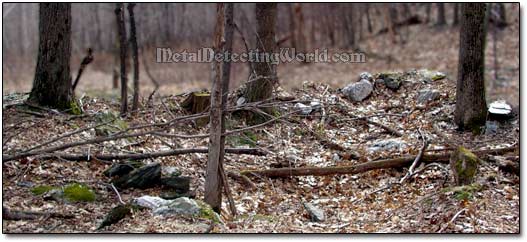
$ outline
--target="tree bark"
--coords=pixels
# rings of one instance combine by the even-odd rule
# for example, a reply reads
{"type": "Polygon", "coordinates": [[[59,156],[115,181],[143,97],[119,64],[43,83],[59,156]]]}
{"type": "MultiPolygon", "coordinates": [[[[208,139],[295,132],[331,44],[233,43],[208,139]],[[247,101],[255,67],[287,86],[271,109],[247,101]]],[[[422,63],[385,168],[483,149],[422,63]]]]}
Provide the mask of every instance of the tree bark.
{"type": "Polygon", "coordinates": [[[461,5],[462,16],[461,16],[460,39],[458,74],[456,100],[456,107],[454,120],[460,130],[469,130],[478,132],[480,126],[484,125],[486,120],[487,110],[485,95],[484,72],[484,55],[486,34],[485,17],[485,4],[481,3],[465,3],[461,5]]]}
{"type": "Polygon", "coordinates": [[[436,3],[437,5],[437,21],[436,25],[441,26],[445,25],[446,23],[445,10],[444,3],[436,3]]]}
{"type": "Polygon", "coordinates": [[[71,51],[71,3],[40,3],[39,18],[39,45],[36,69],[32,89],[28,101],[41,106],[47,106],[61,110],[65,110],[70,109],[76,106],[71,89],[70,63],[71,51]]]}
{"type": "MultiPolygon", "coordinates": [[[[225,146],[221,146],[222,136],[222,109],[222,102],[223,86],[221,81],[222,75],[222,61],[219,60],[214,62],[213,61],[212,76],[211,106],[210,115],[210,132],[208,156],[208,160],[206,170],[206,174],[204,200],[206,202],[211,206],[213,210],[219,213],[221,212],[222,188],[222,181],[220,171],[222,164],[222,155],[221,148],[225,146]]],[[[220,53],[222,49],[224,36],[225,4],[223,3],[217,3],[217,11],[216,24],[214,38],[214,53],[220,53]]]]}
{"type": "Polygon", "coordinates": [[[453,20],[452,24],[453,26],[457,26],[459,23],[459,8],[460,4],[458,3],[453,3],[454,6],[453,11],[453,20]]]}
{"type": "Polygon", "coordinates": [[[289,28],[291,48],[296,48],[296,23],[295,12],[293,7],[293,3],[288,3],[286,4],[289,16],[289,28]]]}
{"type": "Polygon", "coordinates": [[[139,107],[139,70],[138,51],[138,47],[136,33],[136,27],[134,14],[133,9],[135,7],[135,3],[129,3],[127,6],[130,18],[130,40],[132,49],[133,67],[134,67],[133,80],[134,89],[132,107],[132,111],[136,111],[139,107]]]}
{"type": "Polygon", "coordinates": [[[118,34],[120,50],[120,64],[121,86],[121,107],[120,114],[124,116],[127,112],[128,95],[127,94],[127,74],[126,65],[128,48],[126,29],[124,19],[124,3],[117,3],[116,7],[115,12],[117,18],[118,34]]]}
{"type": "MultiPolygon", "coordinates": [[[[260,54],[272,55],[275,51],[276,46],[275,33],[277,5],[276,3],[256,3],[255,12],[257,23],[256,46],[260,54]]],[[[260,61],[253,64],[256,75],[251,77],[247,84],[245,96],[248,102],[254,102],[264,100],[270,98],[274,87],[278,82],[276,74],[276,65],[268,61],[260,61]]]]}

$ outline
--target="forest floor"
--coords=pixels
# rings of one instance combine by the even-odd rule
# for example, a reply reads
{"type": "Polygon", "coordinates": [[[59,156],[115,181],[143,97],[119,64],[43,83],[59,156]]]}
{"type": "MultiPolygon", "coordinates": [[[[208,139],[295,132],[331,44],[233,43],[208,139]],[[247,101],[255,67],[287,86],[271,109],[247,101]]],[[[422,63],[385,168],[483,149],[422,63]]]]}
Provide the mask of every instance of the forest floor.
{"type": "MultiPolygon", "coordinates": [[[[395,185],[406,173],[406,169],[380,169],[352,175],[310,176],[280,178],[250,177],[257,189],[251,189],[244,184],[228,178],[239,216],[232,218],[226,210],[223,224],[217,224],[212,232],[238,233],[259,232],[483,232],[491,233],[519,232],[519,177],[501,170],[493,160],[500,159],[520,160],[516,151],[499,157],[481,156],[486,162],[479,167],[476,182],[481,185],[478,189],[461,194],[448,188],[454,185],[446,163],[428,168],[402,185],[395,185]],[[325,211],[326,221],[312,223],[301,202],[309,202],[325,211]]],[[[488,135],[457,132],[452,120],[455,103],[455,86],[449,78],[427,83],[407,78],[399,90],[393,91],[379,83],[369,98],[361,102],[350,102],[336,90],[324,84],[304,83],[303,87],[290,92],[278,91],[277,96],[296,97],[297,101],[275,103],[282,114],[290,112],[296,102],[317,100],[324,106],[324,110],[305,115],[286,115],[277,122],[228,137],[227,147],[256,147],[268,152],[267,156],[226,155],[225,170],[235,172],[250,169],[267,169],[279,166],[290,167],[323,167],[353,165],[375,160],[398,157],[409,154],[416,155],[422,144],[420,132],[430,141],[427,154],[448,152],[457,144],[473,150],[516,146],[519,140],[519,121],[515,119],[500,123],[496,134],[488,135]],[[439,99],[423,105],[415,104],[418,91],[424,88],[441,90],[439,99]],[[377,126],[349,117],[369,117],[373,121],[389,126],[403,134],[400,138],[377,126]],[[319,133],[344,150],[330,147],[313,133],[319,133]],[[394,142],[392,147],[376,150],[372,147],[382,141],[394,142]]],[[[87,162],[71,162],[61,159],[42,159],[37,156],[3,162],[3,206],[11,209],[70,214],[75,218],[44,218],[35,220],[3,221],[4,232],[159,232],[202,232],[208,229],[208,221],[204,219],[178,216],[166,217],[152,215],[151,211],[140,211],[115,224],[100,230],[95,229],[110,209],[118,203],[114,192],[102,183],[109,181],[101,174],[110,164],[94,160],[87,162]],[[97,194],[96,202],[89,203],[65,203],[45,200],[32,194],[30,187],[38,185],[61,186],[71,182],[83,183],[91,187],[97,194]]],[[[3,110],[3,154],[12,154],[51,139],[55,136],[97,124],[95,114],[104,111],[118,112],[118,102],[84,96],[82,104],[87,115],[79,117],[75,116],[46,114],[42,117],[20,111],[15,105],[3,110]]],[[[147,136],[88,145],[68,149],[67,153],[143,153],[181,148],[207,147],[207,138],[188,139],[147,136]]],[[[145,163],[158,162],[165,166],[176,166],[184,175],[192,178],[191,187],[196,193],[196,199],[203,199],[206,154],[187,154],[146,160],[145,163]]],[[[129,127],[166,121],[186,114],[179,104],[186,97],[171,95],[157,99],[157,105],[125,120],[129,127]]],[[[168,132],[188,135],[207,133],[208,127],[198,128],[190,121],[169,126],[168,132]]],[[[142,195],[158,195],[161,190],[154,188],[146,190],[128,189],[121,191],[122,199],[127,202],[142,195]]],[[[59,144],[88,139],[96,135],[92,129],[58,141],[59,144]]],[[[247,127],[243,120],[228,116],[228,129],[247,127]]],[[[224,200],[223,209],[229,208],[224,200]]]]}
{"type": "MultiPolygon", "coordinates": [[[[280,165],[296,167],[316,166],[320,167],[353,165],[375,160],[417,154],[422,145],[419,132],[427,136],[430,142],[427,154],[446,152],[457,143],[473,150],[515,146],[519,141],[519,120],[515,119],[500,123],[496,134],[476,134],[456,132],[452,119],[455,103],[455,78],[457,73],[458,37],[457,31],[419,26],[411,26],[406,45],[393,45],[385,34],[364,42],[363,50],[377,50],[377,55],[369,59],[367,64],[351,65],[339,64],[289,64],[278,68],[284,89],[277,90],[277,96],[293,96],[298,100],[317,100],[325,106],[325,119],[321,127],[322,112],[306,115],[290,115],[274,123],[236,135],[227,140],[227,147],[256,147],[268,152],[267,156],[226,155],[225,170],[235,172],[248,169],[267,169],[280,165]],[[351,102],[336,90],[357,79],[360,72],[406,71],[427,68],[446,73],[448,78],[428,83],[408,79],[398,91],[393,91],[377,84],[372,95],[362,102],[351,102]],[[422,106],[415,102],[419,90],[424,88],[439,89],[440,99],[422,106]],[[377,126],[350,119],[349,114],[360,117],[373,116],[371,120],[389,126],[402,133],[403,137],[396,137],[377,126]],[[382,151],[374,151],[370,148],[376,143],[393,139],[402,146],[382,151]],[[326,147],[310,130],[323,133],[327,139],[345,148],[345,152],[326,147]],[[360,158],[354,159],[347,153],[358,153],[360,158]],[[347,112],[340,111],[337,106],[344,107],[347,112]]],[[[228,233],[277,232],[410,232],[519,233],[519,176],[500,170],[494,159],[519,159],[517,151],[497,157],[479,157],[489,162],[479,167],[476,181],[482,187],[462,197],[447,188],[453,186],[453,176],[439,167],[448,168],[447,163],[427,169],[402,185],[392,185],[405,176],[407,169],[380,169],[352,175],[316,176],[278,178],[250,177],[257,189],[252,190],[230,177],[229,182],[239,215],[234,218],[230,217],[226,200],[222,206],[226,210],[223,224],[217,224],[212,231],[228,233]],[[302,201],[313,203],[325,212],[325,222],[312,222],[303,206],[302,201]]],[[[113,191],[103,184],[109,180],[101,174],[110,165],[104,162],[70,162],[59,159],[43,159],[31,157],[2,163],[3,206],[11,209],[72,214],[74,218],[66,219],[45,217],[35,220],[3,221],[3,233],[122,232],[205,232],[210,226],[206,219],[176,216],[155,216],[149,211],[136,212],[118,223],[100,230],[95,229],[111,208],[118,204],[113,191]],[[61,186],[71,182],[88,184],[98,195],[93,203],[63,203],[45,200],[32,194],[28,186],[47,185],[61,186]]],[[[12,154],[46,141],[58,135],[96,124],[95,114],[104,111],[119,112],[119,103],[112,97],[110,75],[93,70],[79,88],[87,116],[81,117],[46,114],[42,116],[22,112],[14,106],[3,108],[3,155],[12,154]]],[[[487,97],[489,101],[504,99],[514,106],[519,105],[519,21],[512,15],[512,25],[505,29],[499,43],[500,80],[493,80],[491,48],[487,48],[487,79],[492,81],[487,97]]],[[[129,126],[170,120],[175,116],[186,115],[179,105],[185,96],[172,94],[208,86],[209,74],[191,74],[174,81],[164,81],[153,107],[125,120],[129,126]],[[182,83],[180,79],[193,80],[182,83]]],[[[138,153],[168,150],[173,146],[179,148],[207,147],[207,139],[162,138],[147,136],[70,148],[66,152],[77,153],[138,153]]],[[[202,199],[207,154],[186,154],[145,160],[179,168],[183,175],[192,177],[191,188],[196,191],[196,199],[202,199]]],[[[197,128],[190,122],[173,125],[169,132],[190,134],[207,133],[208,128],[197,128]]],[[[128,201],[143,195],[158,195],[161,190],[154,188],[146,190],[130,189],[121,191],[122,200],[128,201]]],[[[29,91],[30,84],[6,81],[3,94],[15,91],[29,91]]],[[[89,130],[57,142],[64,143],[95,137],[95,131],[89,130]]],[[[241,120],[229,116],[229,129],[248,126],[241,120]]],[[[234,73],[234,88],[247,75],[234,73]]],[[[283,113],[292,108],[295,102],[281,103],[283,113]]],[[[153,88],[147,86],[143,92],[145,98],[153,88]]],[[[208,73],[208,65],[200,73],[208,73]]]]}

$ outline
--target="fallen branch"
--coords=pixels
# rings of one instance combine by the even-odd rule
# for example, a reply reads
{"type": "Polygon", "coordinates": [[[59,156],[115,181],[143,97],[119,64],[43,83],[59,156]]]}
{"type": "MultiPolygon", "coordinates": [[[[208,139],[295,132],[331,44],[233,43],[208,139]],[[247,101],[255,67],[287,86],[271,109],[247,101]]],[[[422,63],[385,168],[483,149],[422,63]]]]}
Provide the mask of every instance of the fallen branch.
{"type": "MultiPolygon", "coordinates": [[[[126,159],[137,160],[169,156],[179,155],[193,153],[208,153],[208,148],[190,148],[186,149],[177,149],[173,150],[150,153],[126,154],[77,154],[57,153],[45,154],[39,157],[44,158],[58,158],[71,161],[89,161],[89,158],[92,158],[100,160],[122,160],[126,159]]],[[[268,153],[260,149],[254,148],[226,148],[225,151],[226,153],[235,154],[242,154],[260,156],[264,156],[268,153]]]]}
{"type": "Polygon", "coordinates": [[[235,180],[244,185],[245,185],[245,187],[250,189],[252,191],[258,190],[255,184],[246,176],[245,175],[241,175],[237,173],[230,171],[228,173],[227,171],[227,176],[230,177],[235,180]]]}
{"type": "Polygon", "coordinates": [[[413,162],[410,167],[407,173],[399,182],[402,183],[414,175],[414,170],[420,162],[423,155],[428,145],[428,141],[424,135],[422,134],[420,130],[419,129],[420,136],[421,136],[423,140],[423,144],[418,154],[413,162]]]}
{"type": "Polygon", "coordinates": [[[453,224],[458,217],[463,213],[468,210],[466,209],[468,208],[463,208],[463,209],[457,212],[446,225],[447,226],[443,226],[437,233],[441,233],[452,224],[453,224]]]}
{"type": "Polygon", "coordinates": [[[5,220],[34,220],[43,217],[50,217],[68,219],[76,217],[72,215],[63,214],[59,213],[45,212],[23,211],[9,210],[8,208],[4,207],[3,206],[2,213],[2,219],[5,220]]]}
{"type": "MultiPolygon", "coordinates": [[[[310,176],[308,175],[317,176],[322,176],[344,174],[356,174],[378,169],[397,168],[407,166],[411,164],[415,160],[417,156],[407,156],[398,158],[380,160],[368,162],[352,166],[317,167],[281,168],[261,170],[246,170],[240,171],[240,175],[257,175],[271,177],[310,176]]],[[[428,155],[424,154],[420,161],[430,163],[435,162],[448,163],[450,157],[450,153],[444,154],[432,154],[428,155]]],[[[504,154],[516,150],[518,146],[512,146],[514,147],[474,151],[472,152],[477,155],[494,154],[504,154]]]]}

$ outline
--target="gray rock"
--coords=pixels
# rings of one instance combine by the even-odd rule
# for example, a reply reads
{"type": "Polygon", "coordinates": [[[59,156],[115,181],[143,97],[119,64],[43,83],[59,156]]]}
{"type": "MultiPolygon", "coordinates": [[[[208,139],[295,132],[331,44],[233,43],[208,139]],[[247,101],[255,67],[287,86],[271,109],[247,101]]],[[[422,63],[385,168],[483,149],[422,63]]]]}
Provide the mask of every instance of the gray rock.
{"type": "Polygon", "coordinates": [[[181,197],[185,197],[193,199],[197,196],[196,195],[195,191],[189,191],[184,193],[180,193],[175,191],[162,191],[159,196],[164,199],[169,200],[171,200],[176,199],[181,197]]]}
{"type": "Polygon", "coordinates": [[[322,106],[322,104],[317,100],[312,101],[310,103],[310,107],[311,107],[313,111],[311,112],[315,112],[320,110],[322,106]]]}
{"type": "Polygon", "coordinates": [[[440,94],[439,90],[433,89],[423,89],[418,92],[417,102],[420,104],[423,104],[427,102],[432,101],[439,99],[440,95],[440,94]]]}
{"type": "Polygon", "coordinates": [[[384,83],[386,86],[388,88],[395,91],[399,89],[401,85],[401,79],[392,77],[390,76],[388,76],[384,78],[384,83]]]}
{"type": "Polygon", "coordinates": [[[163,166],[162,169],[162,174],[163,176],[172,177],[176,177],[181,175],[181,170],[180,172],[179,168],[172,166],[163,166]]]}
{"type": "Polygon", "coordinates": [[[182,197],[171,201],[171,202],[164,206],[162,206],[154,210],[153,213],[156,215],[168,215],[172,214],[181,215],[198,215],[200,212],[200,208],[196,201],[192,199],[186,197],[182,197]]]}
{"type": "Polygon", "coordinates": [[[421,81],[428,83],[433,81],[440,80],[446,77],[446,76],[444,73],[436,71],[430,71],[426,69],[422,69],[417,72],[417,73],[421,75],[422,78],[421,81]]]}
{"type": "Polygon", "coordinates": [[[365,79],[369,81],[372,81],[373,79],[373,75],[371,73],[367,72],[364,72],[360,73],[360,79],[365,79]]]}
{"type": "Polygon", "coordinates": [[[496,134],[499,126],[499,123],[496,121],[486,121],[485,130],[485,135],[492,135],[496,134]]]}
{"type": "Polygon", "coordinates": [[[343,94],[350,100],[358,102],[363,100],[369,96],[372,92],[373,90],[373,86],[368,80],[364,79],[363,79],[358,82],[357,82],[350,84],[342,89],[343,94]]]}
{"type": "Polygon", "coordinates": [[[379,85],[383,84],[384,85],[385,84],[385,80],[383,79],[378,78],[380,79],[375,79],[374,83],[377,85],[379,85]]]}
{"type": "Polygon", "coordinates": [[[368,149],[368,151],[372,152],[388,150],[397,149],[401,150],[407,146],[406,142],[403,141],[399,139],[388,139],[386,140],[381,140],[374,143],[368,149]]]}
{"type": "Polygon", "coordinates": [[[33,182],[29,181],[20,181],[16,183],[17,186],[30,188],[34,187],[35,184],[33,182]]]}
{"type": "Polygon", "coordinates": [[[304,201],[303,205],[305,209],[306,209],[310,216],[312,221],[315,222],[323,222],[325,219],[324,211],[321,209],[310,203],[305,203],[304,201]]]}
{"type": "Polygon", "coordinates": [[[169,201],[159,197],[146,195],[141,197],[133,199],[133,204],[143,207],[148,208],[153,210],[166,205],[171,202],[169,201]]]}
{"type": "Polygon", "coordinates": [[[162,177],[161,180],[161,184],[165,187],[169,188],[179,193],[185,193],[189,192],[190,188],[190,184],[191,178],[189,177],[162,177]]]}
{"type": "Polygon", "coordinates": [[[305,105],[301,103],[296,103],[294,106],[294,108],[299,111],[300,111],[301,114],[306,115],[310,114],[312,111],[313,110],[311,106],[305,105]]]}
{"type": "Polygon", "coordinates": [[[123,188],[141,188],[141,189],[153,187],[160,183],[161,173],[161,167],[159,163],[153,163],[140,168],[139,168],[124,176],[113,180],[116,187],[123,188]]]}
{"type": "Polygon", "coordinates": [[[246,99],[243,97],[239,97],[241,98],[238,98],[236,102],[236,106],[240,106],[246,103],[246,99]]]}
{"type": "Polygon", "coordinates": [[[104,175],[108,177],[121,176],[125,175],[133,171],[134,169],[139,168],[144,165],[141,161],[129,161],[131,162],[121,163],[116,163],[112,164],[112,166],[103,172],[104,175]]]}

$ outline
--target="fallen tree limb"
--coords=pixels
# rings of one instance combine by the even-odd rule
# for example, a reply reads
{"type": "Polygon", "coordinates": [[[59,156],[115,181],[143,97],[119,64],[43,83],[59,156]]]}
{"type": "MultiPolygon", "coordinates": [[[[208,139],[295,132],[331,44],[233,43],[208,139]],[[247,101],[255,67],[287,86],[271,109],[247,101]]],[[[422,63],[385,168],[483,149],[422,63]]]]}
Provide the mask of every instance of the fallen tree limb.
{"type": "MultiPolygon", "coordinates": [[[[57,153],[45,154],[39,157],[44,158],[58,158],[71,161],[87,161],[91,158],[102,160],[122,160],[126,159],[137,160],[169,156],[179,155],[193,153],[207,153],[209,148],[190,148],[188,149],[177,149],[166,151],[157,152],[151,153],[127,154],[77,154],[57,153]]],[[[235,154],[243,154],[259,156],[263,156],[267,154],[266,152],[260,149],[254,148],[226,148],[225,151],[226,153],[235,154]]]]}
{"type": "Polygon", "coordinates": [[[58,213],[48,212],[43,212],[25,211],[21,211],[11,210],[3,206],[2,211],[2,219],[7,220],[33,220],[44,217],[50,217],[68,219],[76,217],[72,215],[58,213]]]}
{"type": "MultiPolygon", "coordinates": [[[[261,170],[246,170],[240,171],[240,175],[255,175],[271,177],[310,176],[308,175],[317,176],[322,176],[344,174],[356,174],[369,171],[371,170],[402,167],[410,165],[416,158],[416,156],[404,156],[404,157],[389,159],[378,160],[350,166],[320,167],[281,168],[261,170]]],[[[450,153],[444,154],[425,154],[421,159],[422,162],[429,163],[433,162],[444,163],[448,163],[450,157],[450,153]]],[[[498,155],[514,151],[519,147],[516,146],[511,146],[513,147],[474,151],[472,152],[479,156],[489,154],[494,154],[498,155]]]]}

